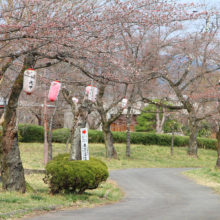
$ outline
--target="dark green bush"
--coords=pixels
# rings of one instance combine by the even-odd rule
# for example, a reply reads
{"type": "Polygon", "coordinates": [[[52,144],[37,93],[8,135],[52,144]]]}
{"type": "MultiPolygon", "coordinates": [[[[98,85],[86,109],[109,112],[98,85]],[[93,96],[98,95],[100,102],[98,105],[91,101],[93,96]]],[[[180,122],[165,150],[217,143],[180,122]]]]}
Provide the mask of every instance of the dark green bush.
{"type": "Polygon", "coordinates": [[[53,131],[52,130],[53,138],[53,142],[62,143],[66,143],[69,136],[69,129],[67,128],[63,128],[61,129],[57,129],[53,131]]]}
{"type": "Polygon", "coordinates": [[[208,149],[217,150],[217,140],[215,139],[201,138],[197,138],[198,146],[199,148],[203,148],[208,149]]]}
{"type": "MultiPolygon", "coordinates": [[[[55,142],[62,143],[66,143],[67,140],[69,136],[69,129],[65,128],[61,128],[63,129],[58,129],[53,131],[52,134],[53,132],[53,141],[55,142]]],[[[89,130],[89,142],[92,143],[104,143],[104,139],[103,134],[101,131],[91,130],[89,130]]]]}
{"type": "Polygon", "coordinates": [[[53,158],[53,160],[47,163],[46,168],[46,175],[44,179],[44,183],[49,184],[52,195],[53,194],[63,192],[70,192],[81,193],[88,189],[93,189],[97,188],[100,182],[106,181],[109,175],[107,167],[105,163],[98,159],[92,158],[88,161],[69,161],[69,154],[62,154],[53,158]]]}
{"type": "Polygon", "coordinates": [[[104,143],[104,141],[103,132],[101,131],[93,130],[89,130],[88,134],[89,138],[89,142],[92,143],[104,143]]]}
{"type": "Polygon", "coordinates": [[[19,124],[18,127],[19,133],[21,137],[20,136],[19,141],[24,142],[44,142],[44,128],[41,126],[29,124],[19,124]]]}

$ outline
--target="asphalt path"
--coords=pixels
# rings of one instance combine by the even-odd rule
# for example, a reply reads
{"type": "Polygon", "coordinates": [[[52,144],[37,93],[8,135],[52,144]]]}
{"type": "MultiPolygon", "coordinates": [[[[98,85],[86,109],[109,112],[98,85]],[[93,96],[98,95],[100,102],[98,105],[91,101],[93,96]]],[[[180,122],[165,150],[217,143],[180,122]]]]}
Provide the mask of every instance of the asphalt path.
{"type": "Polygon", "coordinates": [[[183,168],[139,168],[137,169],[130,169],[111,171],[110,174],[110,179],[117,181],[118,185],[123,188],[125,195],[123,200],[115,204],[92,208],[85,208],[77,210],[65,211],[60,211],[53,213],[49,213],[32,218],[32,220],[59,220],[114,220],[195,220],[220,220],[220,196],[214,193],[213,190],[207,187],[199,185],[185,177],[181,172],[187,170],[183,168]]]}

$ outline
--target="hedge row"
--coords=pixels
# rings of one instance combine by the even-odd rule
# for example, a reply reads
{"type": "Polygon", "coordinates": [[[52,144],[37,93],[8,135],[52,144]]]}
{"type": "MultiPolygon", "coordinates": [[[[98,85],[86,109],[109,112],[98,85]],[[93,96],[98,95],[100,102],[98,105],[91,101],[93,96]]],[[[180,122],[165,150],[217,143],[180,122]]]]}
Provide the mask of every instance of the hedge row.
{"type": "MultiPolygon", "coordinates": [[[[143,132],[132,132],[131,135],[131,143],[134,144],[154,145],[165,146],[170,146],[171,144],[172,135],[164,134],[159,134],[143,132]]],[[[216,150],[217,149],[216,144],[217,144],[217,140],[213,139],[203,138],[197,138],[199,148],[203,148],[216,150]]],[[[54,142],[65,143],[68,137],[68,129],[64,128],[62,129],[54,130],[53,133],[53,140],[54,142]]],[[[104,139],[102,131],[90,130],[89,131],[89,142],[92,143],[104,143],[104,139]]],[[[189,137],[187,136],[175,136],[174,139],[174,146],[182,147],[184,146],[188,146],[189,141],[189,137]]],[[[126,143],[126,132],[113,132],[112,131],[113,135],[114,142],[119,143],[126,143]]]]}
{"type": "MultiPolygon", "coordinates": [[[[167,146],[171,146],[171,141],[172,135],[164,134],[159,134],[143,132],[131,132],[131,143],[134,144],[154,145],[167,146]]],[[[22,142],[43,142],[44,136],[44,131],[43,127],[35,125],[30,125],[20,124],[19,127],[20,135],[23,137],[19,140],[22,142]]],[[[69,135],[69,131],[66,127],[61,129],[53,130],[53,142],[66,143],[69,135]]],[[[213,139],[201,138],[197,138],[199,148],[203,148],[217,150],[216,146],[217,140],[213,139]]],[[[104,143],[104,139],[102,131],[89,130],[89,143],[104,143]]],[[[180,147],[187,146],[189,141],[189,136],[174,136],[174,146],[178,146],[180,147]]],[[[112,132],[113,136],[114,142],[119,143],[126,143],[126,132],[112,132]]]]}
{"type": "Polygon", "coordinates": [[[38,142],[43,143],[44,141],[44,127],[36,125],[28,124],[19,124],[18,127],[19,132],[20,136],[19,141],[22,142],[29,142],[27,143],[34,142],[38,142]]]}

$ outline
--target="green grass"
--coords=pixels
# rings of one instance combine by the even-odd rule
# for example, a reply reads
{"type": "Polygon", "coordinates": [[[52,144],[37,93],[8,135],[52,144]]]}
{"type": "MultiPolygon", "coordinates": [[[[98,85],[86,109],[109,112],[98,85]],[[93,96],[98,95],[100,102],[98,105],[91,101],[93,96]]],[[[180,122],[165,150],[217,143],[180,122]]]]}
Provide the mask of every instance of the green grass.
{"type": "MultiPolygon", "coordinates": [[[[130,168],[157,167],[214,167],[216,162],[217,155],[216,151],[202,149],[198,149],[198,159],[187,155],[187,147],[178,147],[174,148],[174,154],[172,157],[170,154],[170,147],[155,146],[133,145],[131,147],[131,157],[127,158],[125,155],[126,148],[125,144],[115,144],[116,150],[120,159],[121,160],[112,160],[106,159],[105,154],[105,148],[103,144],[90,144],[89,147],[90,156],[99,158],[105,162],[110,170],[130,168]]],[[[21,156],[24,168],[44,169],[43,160],[43,144],[37,143],[30,144],[28,143],[20,143],[21,156]]],[[[55,156],[59,153],[65,153],[65,144],[53,144],[53,156],[55,156]]]]}
{"type": "MultiPolygon", "coordinates": [[[[26,175],[26,181],[31,184],[31,185],[37,193],[31,192],[27,192],[23,194],[16,192],[0,191],[0,219],[8,219],[8,215],[4,217],[4,213],[7,213],[19,210],[26,210],[34,208],[42,208],[45,210],[49,210],[51,206],[57,206],[74,209],[82,207],[93,207],[96,205],[109,204],[117,201],[122,198],[122,193],[115,183],[111,181],[106,182],[101,184],[98,189],[92,190],[88,190],[84,193],[80,195],[70,193],[54,195],[49,194],[49,190],[48,185],[44,184],[42,180],[44,176],[43,174],[32,174],[30,175],[26,175]]],[[[18,213],[12,217],[17,217],[22,216],[25,214],[18,213]]],[[[27,213],[31,213],[33,211],[27,211],[27,213]]]]}
{"type": "Polygon", "coordinates": [[[210,187],[217,193],[220,194],[220,172],[217,168],[211,167],[207,168],[204,168],[192,170],[186,171],[182,173],[189,177],[193,179],[193,180],[199,184],[210,187]]]}
{"type": "MultiPolygon", "coordinates": [[[[188,171],[187,175],[194,178],[200,177],[204,180],[205,179],[211,178],[212,186],[214,181],[219,188],[214,189],[220,192],[220,184],[219,180],[220,175],[218,170],[211,169],[215,166],[217,156],[216,151],[202,149],[198,149],[198,154],[199,158],[191,157],[187,156],[187,148],[174,147],[174,155],[170,156],[170,147],[155,146],[133,145],[131,147],[131,158],[126,158],[125,153],[126,149],[125,144],[114,144],[120,160],[111,160],[105,158],[105,148],[103,144],[90,144],[89,147],[90,156],[99,158],[105,162],[110,170],[130,168],[159,167],[205,167],[207,168],[188,171]]],[[[103,183],[98,189],[87,191],[82,195],[70,194],[55,195],[53,196],[48,193],[49,191],[48,185],[44,184],[42,178],[45,176],[41,174],[33,174],[29,175],[26,175],[26,181],[30,186],[28,192],[24,194],[13,192],[0,191],[0,219],[8,219],[2,215],[5,213],[23,209],[27,209],[40,207],[48,210],[50,206],[61,206],[60,208],[70,209],[84,207],[92,207],[117,201],[122,197],[122,192],[116,185],[111,182],[103,183]]],[[[20,143],[21,158],[23,163],[24,168],[40,169],[44,169],[43,160],[43,143],[20,143]]],[[[53,144],[53,156],[55,156],[59,153],[65,153],[65,144],[53,144]]],[[[14,217],[21,217],[26,214],[17,213],[14,217]]],[[[27,211],[26,215],[31,213],[31,211],[27,211]]]]}
{"type": "MultiPolygon", "coordinates": [[[[21,155],[21,158],[23,165],[24,168],[33,169],[44,169],[43,158],[44,148],[44,144],[40,143],[19,143],[19,147],[21,155]]],[[[62,144],[53,143],[53,156],[55,156],[59,154],[60,153],[65,153],[65,146],[66,145],[62,144]]]]}

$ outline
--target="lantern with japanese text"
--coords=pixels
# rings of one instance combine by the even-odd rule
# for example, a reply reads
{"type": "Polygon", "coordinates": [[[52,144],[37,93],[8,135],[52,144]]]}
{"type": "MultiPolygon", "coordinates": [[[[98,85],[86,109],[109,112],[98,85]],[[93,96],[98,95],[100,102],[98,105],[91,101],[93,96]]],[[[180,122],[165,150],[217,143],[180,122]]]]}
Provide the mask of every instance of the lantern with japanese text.
{"type": "Polygon", "coordinates": [[[122,98],[122,107],[124,110],[127,106],[128,101],[125,97],[123,100],[122,98]]]}
{"type": "Polygon", "coordinates": [[[31,95],[31,92],[32,94],[35,90],[36,86],[36,73],[33,69],[29,69],[24,72],[23,83],[23,89],[26,93],[27,95],[31,95]]]}
{"type": "Polygon", "coordinates": [[[95,86],[92,86],[90,85],[86,87],[86,92],[88,95],[88,99],[92,101],[93,102],[95,102],[97,98],[98,90],[95,86]]]}
{"type": "Polygon", "coordinates": [[[74,97],[73,96],[72,101],[75,102],[77,104],[78,103],[78,99],[74,97]]]}
{"type": "Polygon", "coordinates": [[[59,81],[56,80],[52,82],[50,88],[48,97],[50,101],[55,101],[57,98],[58,97],[61,86],[61,83],[60,85],[59,81]]]}

